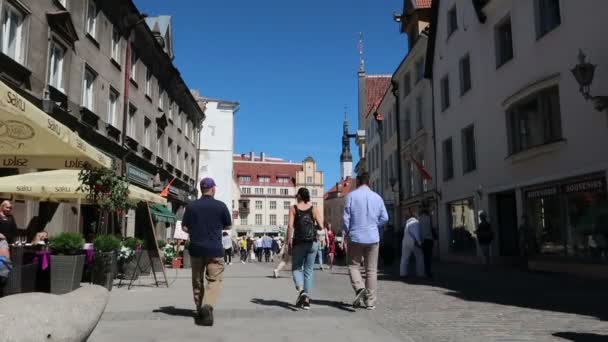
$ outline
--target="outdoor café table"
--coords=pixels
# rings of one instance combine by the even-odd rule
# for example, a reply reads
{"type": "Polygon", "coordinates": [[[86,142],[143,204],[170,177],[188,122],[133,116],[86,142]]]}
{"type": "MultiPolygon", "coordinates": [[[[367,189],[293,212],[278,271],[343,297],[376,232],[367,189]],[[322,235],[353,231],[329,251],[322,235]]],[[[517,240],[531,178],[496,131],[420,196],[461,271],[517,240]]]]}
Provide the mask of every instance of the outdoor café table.
{"type": "Polygon", "coordinates": [[[36,290],[37,273],[38,265],[35,256],[35,246],[15,245],[10,246],[11,260],[13,264],[13,269],[4,290],[5,295],[28,292],[32,292],[36,290]]]}

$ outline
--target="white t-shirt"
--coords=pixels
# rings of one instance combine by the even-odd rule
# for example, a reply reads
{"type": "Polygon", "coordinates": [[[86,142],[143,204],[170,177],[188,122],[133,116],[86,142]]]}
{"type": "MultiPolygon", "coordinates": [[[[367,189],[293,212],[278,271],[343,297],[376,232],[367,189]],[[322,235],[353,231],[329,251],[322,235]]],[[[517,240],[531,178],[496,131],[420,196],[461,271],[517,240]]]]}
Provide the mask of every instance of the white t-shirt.
{"type": "Polygon", "coordinates": [[[225,249],[229,249],[232,248],[232,240],[230,236],[228,234],[227,236],[223,236],[222,239],[223,248],[225,249]]]}

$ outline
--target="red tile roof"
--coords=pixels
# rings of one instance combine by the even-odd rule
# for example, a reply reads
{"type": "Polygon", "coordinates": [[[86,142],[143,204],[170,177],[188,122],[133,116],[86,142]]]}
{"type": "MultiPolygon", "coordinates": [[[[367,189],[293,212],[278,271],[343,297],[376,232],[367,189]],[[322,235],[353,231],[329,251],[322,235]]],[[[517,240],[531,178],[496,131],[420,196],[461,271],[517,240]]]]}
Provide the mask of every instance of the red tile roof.
{"type": "Polygon", "coordinates": [[[424,8],[431,8],[432,4],[432,0],[415,0],[415,5],[417,9],[424,8]]]}
{"type": "Polygon", "coordinates": [[[295,180],[297,171],[302,171],[302,164],[292,164],[285,162],[280,164],[263,162],[239,162],[238,160],[234,160],[233,166],[237,184],[242,185],[250,185],[257,186],[255,185],[291,186],[295,186],[295,180]],[[286,177],[290,178],[290,182],[288,184],[278,183],[277,177],[286,177]],[[251,177],[251,182],[241,183],[239,180],[238,176],[247,176],[251,177]],[[259,176],[266,176],[270,177],[270,183],[259,183],[259,176]]]}
{"type": "Polygon", "coordinates": [[[390,75],[367,75],[365,81],[365,86],[366,106],[365,113],[367,117],[371,112],[376,110],[390,85],[391,77],[390,75]]]}
{"type": "Polygon", "coordinates": [[[350,192],[356,188],[356,180],[350,177],[345,178],[347,179],[342,179],[339,183],[333,186],[330,190],[325,193],[324,199],[334,198],[339,196],[336,195],[339,193],[340,197],[344,197],[350,192]]]}

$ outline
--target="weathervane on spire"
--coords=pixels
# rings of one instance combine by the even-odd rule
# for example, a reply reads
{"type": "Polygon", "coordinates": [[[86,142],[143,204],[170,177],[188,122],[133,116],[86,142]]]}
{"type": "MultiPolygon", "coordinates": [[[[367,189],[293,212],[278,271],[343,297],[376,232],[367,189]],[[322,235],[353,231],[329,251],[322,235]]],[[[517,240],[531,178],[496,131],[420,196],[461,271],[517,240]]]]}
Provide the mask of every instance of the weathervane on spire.
{"type": "Polygon", "coordinates": [[[364,50],[363,40],[363,36],[362,32],[359,32],[359,41],[358,45],[360,61],[360,72],[364,72],[365,70],[364,50]]]}

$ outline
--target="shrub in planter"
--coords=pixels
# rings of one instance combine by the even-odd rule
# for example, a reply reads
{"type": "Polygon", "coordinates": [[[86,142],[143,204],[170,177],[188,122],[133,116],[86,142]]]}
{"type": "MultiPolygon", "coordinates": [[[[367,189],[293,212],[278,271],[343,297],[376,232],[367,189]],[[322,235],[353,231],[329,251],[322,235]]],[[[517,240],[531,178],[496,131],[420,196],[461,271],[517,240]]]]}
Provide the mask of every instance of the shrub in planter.
{"type": "MultiPolygon", "coordinates": [[[[119,253],[119,266],[124,279],[137,279],[139,276],[140,270],[137,269],[137,260],[139,255],[143,252],[141,248],[143,245],[143,241],[135,238],[129,237],[123,241],[119,253]]],[[[140,267],[142,266],[140,261],[140,267]]]]}
{"type": "Polygon", "coordinates": [[[158,240],[157,242],[158,246],[158,248],[162,250],[167,244],[166,241],[162,240],[158,240]]]}
{"type": "Polygon", "coordinates": [[[164,262],[167,264],[171,264],[173,260],[176,256],[176,252],[174,247],[171,245],[166,245],[162,250],[164,257],[164,262]]]}
{"type": "Polygon", "coordinates": [[[80,281],[82,278],[85,259],[85,254],[79,254],[85,242],[80,235],[76,233],[71,233],[65,232],[51,238],[49,245],[52,253],[51,258],[51,293],[56,294],[62,294],[70,292],[79,287],[80,281]]]}
{"type": "Polygon", "coordinates": [[[113,281],[116,268],[118,251],[121,246],[120,240],[112,235],[100,235],[94,240],[95,254],[95,259],[93,268],[92,281],[95,284],[103,286],[110,290],[112,289],[113,281]]]}

